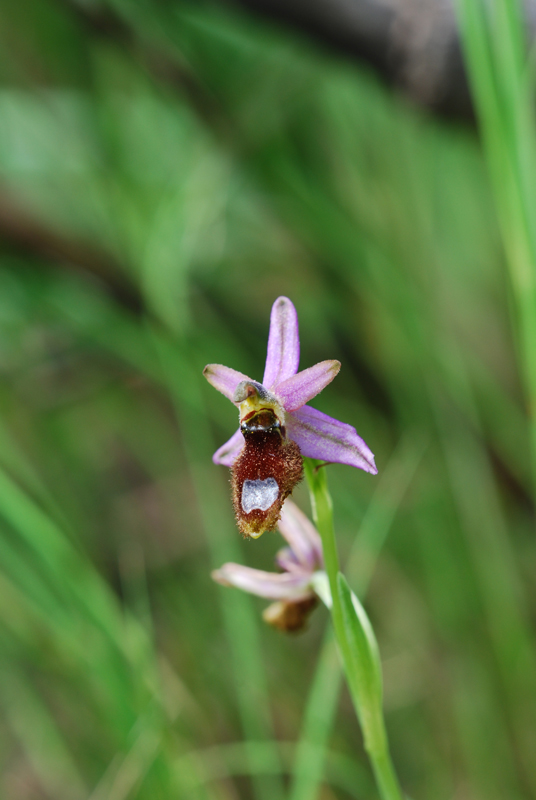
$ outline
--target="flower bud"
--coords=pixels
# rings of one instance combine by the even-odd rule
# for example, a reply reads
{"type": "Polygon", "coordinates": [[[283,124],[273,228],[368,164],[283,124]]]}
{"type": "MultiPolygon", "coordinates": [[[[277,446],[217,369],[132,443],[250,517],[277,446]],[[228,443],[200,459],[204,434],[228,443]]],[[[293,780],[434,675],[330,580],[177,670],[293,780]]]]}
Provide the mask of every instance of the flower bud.
{"type": "Polygon", "coordinates": [[[297,632],[303,630],[311,613],[318,603],[318,597],[312,596],[299,601],[277,601],[269,605],[263,612],[263,617],[264,621],[276,628],[285,632],[297,632]]]}

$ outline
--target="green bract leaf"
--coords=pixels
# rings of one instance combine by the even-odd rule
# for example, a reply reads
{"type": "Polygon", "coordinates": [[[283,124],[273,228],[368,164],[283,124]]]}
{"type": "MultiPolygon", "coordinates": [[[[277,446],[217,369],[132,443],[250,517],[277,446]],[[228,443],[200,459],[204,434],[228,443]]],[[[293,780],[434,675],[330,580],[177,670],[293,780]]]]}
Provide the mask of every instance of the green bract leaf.
{"type": "Polygon", "coordinates": [[[382,713],[382,684],[381,667],[378,647],[371,624],[361,603],[351,591],[343,574],[339,572],[337,578],[337,585],[343,616],[346,638],[345,658],[347,675],[356,707],[363,729],[367,750],[377,752],[385,747],[382,713]]]}

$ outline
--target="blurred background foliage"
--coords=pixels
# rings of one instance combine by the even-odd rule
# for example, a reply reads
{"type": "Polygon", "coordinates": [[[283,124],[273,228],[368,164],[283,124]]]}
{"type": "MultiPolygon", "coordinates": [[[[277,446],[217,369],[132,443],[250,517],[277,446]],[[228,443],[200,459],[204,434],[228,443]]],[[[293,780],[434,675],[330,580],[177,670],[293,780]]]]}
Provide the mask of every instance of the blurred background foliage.
{"type": "MultiPolygon", "coordinates": [[[[378,478],[337,465],[329,468],[340,550],[375,625],[384,662],[386,715],[393,757],[403,785],[411,798],[514,799],[536,796],[535,543],[527,418],[516,361],[504,258],[480,146],[471,125],[434,119],[382,84],[375,75],[295,34],[231,8],[202,2],[3,0],[0,54],[0,795],[11,800],[216,799],[372,798],[376,796],[349,698],[342,692],[332,642],[322,643],[328,615],[319,609],[303,636],[287,638],[259,622],[263,602],[211,584],[210,569],[232,559],[270,570],[280,535],[244,544],[234,527],[225,468],[212,466],[211,454],[236,428],[235,410],[201,378],[204,364],[215,361],[262,378],[270,307],[277,295],[289,295],[300,313],[303,368],[328,357],[342,360],[342,373],[316,403],[320,409],[355,425],[377,456],[378,478]]],[[[303,487],[296,501],[309,511],[303,487]]]]}

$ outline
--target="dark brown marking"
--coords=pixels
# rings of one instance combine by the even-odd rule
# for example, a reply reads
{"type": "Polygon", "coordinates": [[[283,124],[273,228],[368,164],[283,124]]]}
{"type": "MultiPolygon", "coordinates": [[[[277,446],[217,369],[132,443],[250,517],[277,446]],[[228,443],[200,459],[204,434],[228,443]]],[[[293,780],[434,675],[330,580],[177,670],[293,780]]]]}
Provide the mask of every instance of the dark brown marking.
{"type": "Polygon", "coordinates": [[[266,608],[263,617],[266,622],[279,630],[290,633],[296,633],[302,631],[306,626],[310,614],[318,604],[318,598],[314,596],[297,601],[279,601],[266,608]]]}
{"type": "Polygon", "coordinates": [[[242,424],[241,428],[246,444],[232,468],[232,486],[233,502],[238,528],[245,537],[256,537],[268,530],[273,530],[278,522],[283,503],[303,476],[303,463],[298,444],[286,438],[284,429],[271,409],[262,409],[242,424]],[[279,488],[278,497],[267,510],[255,509],[246,514],[243,509],[241,500],[244,480],[265,480],[273,477],[279,488]]]}

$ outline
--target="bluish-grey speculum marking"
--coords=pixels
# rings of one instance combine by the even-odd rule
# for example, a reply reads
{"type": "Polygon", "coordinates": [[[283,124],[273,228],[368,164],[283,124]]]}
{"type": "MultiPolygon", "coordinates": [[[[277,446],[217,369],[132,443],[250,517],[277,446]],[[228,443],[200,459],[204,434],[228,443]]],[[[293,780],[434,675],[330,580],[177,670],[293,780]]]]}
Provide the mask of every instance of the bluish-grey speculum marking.
{"type": "Polygon", "coordinates": [[[245,480],[242,489],[241,503],[243,509],[246,514],[256,509],[266,511],[277,500],[279,493],[279,489],[277,481],[274,478],[270,477],[264,480],[245,480]]]}

